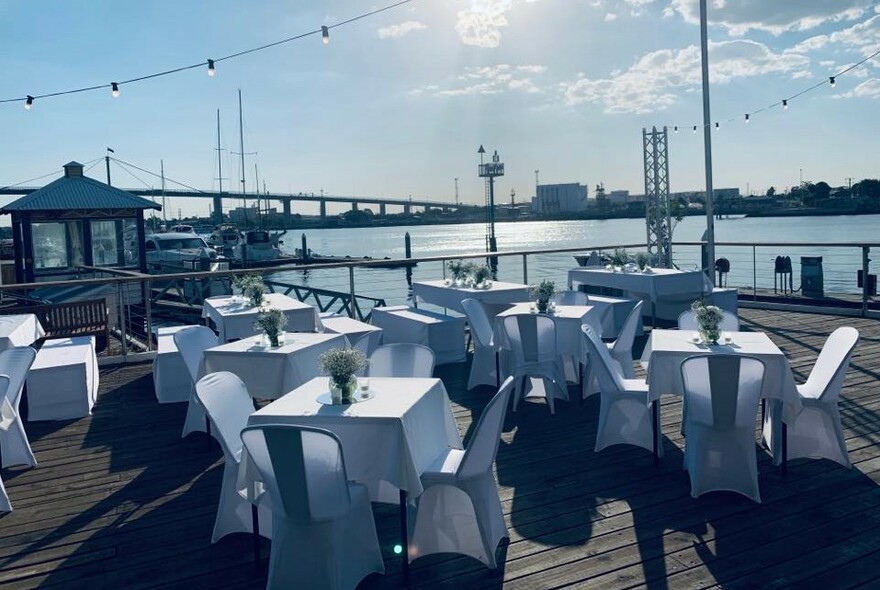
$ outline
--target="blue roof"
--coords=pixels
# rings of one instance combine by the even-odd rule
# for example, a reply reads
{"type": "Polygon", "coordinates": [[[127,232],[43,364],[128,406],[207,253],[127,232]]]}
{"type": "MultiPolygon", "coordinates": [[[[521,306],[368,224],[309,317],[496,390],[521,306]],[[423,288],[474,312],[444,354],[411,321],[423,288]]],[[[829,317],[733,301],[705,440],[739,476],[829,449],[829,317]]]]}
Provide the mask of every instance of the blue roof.
{"type": "Polygon", "coordinates": [[[114,209],[162,209],[159,205],[151,201],[84,176],[64,176],[33,192],[1,208],[0,213],[10,213],[16,211],[75,210],[114,209]]]}

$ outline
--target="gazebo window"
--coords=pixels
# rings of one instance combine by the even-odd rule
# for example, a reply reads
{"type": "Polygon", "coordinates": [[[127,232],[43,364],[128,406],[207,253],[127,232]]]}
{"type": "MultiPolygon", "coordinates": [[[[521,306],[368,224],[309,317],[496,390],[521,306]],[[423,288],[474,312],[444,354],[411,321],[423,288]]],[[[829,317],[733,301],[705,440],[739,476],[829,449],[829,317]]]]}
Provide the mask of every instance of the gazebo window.
{"type": "Polygon", "coordinates": [[[94,220],[90,222],[91,236],[92,260],[94,266],[108,266],[112,267],[129,266],[138,266],[139,246],[137,236],[137,225],[135,219],[115,219],[113,220],[94,220]]]}
{"type": "Polygon", "coordinates": [[[45,222],[32,224],[32,243],[35,269],[42,270],[63,269],[83,264],[83,243],[81,222],[77,221],[68,221],[66,222],[45,222]]]}

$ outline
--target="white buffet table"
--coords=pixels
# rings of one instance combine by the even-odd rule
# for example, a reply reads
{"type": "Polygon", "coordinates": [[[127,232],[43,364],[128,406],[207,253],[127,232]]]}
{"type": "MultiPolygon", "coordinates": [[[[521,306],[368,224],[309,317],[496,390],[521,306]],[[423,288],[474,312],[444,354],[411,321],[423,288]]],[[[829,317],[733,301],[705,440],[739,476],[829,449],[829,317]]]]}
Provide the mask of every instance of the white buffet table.
{"type": "Polygon", "coordinates": [[[35,314],[16,314],[14,315],[0,315],[0,352],[13,347],[25,346],[29,346],[45,336],[45,332],[35,314]]]}
{"type": "Polygon", "coordinates": [[[96,401],[99,382],[94,336],[82,336],[70,338],[48,340],[39,351],[26,379],[29,421],[74,419],[89,415],[96,401]]]}
{"type": "Polygon", "coordinates": [[[242,380],[253,397],[263,399],[276,399],[320,374],[318,367],[318,356],[333,348],[343,348],[349,345],[344,335],[329,333],[285,333],[285,344],[276,348],[261,345],[262,336],[254,336],[208,349],[204,352],[201,375],[222,371],[232,372],[242,380]]]}
{"type": "Polygon", "coordinates": [[[466,299],[475,299],[485,304],[495,305],[500,304],[509,304],[530,300],[529,285],[494,281],[489,289],[478,289],[466,287],[456,287],[443,280],[413,282],[412,288],[414,300],[432,304],[441,307],[464,313],[461,302],[466,299]]]}
{"type": "MultiPolygon", "coordinates": [[[[249,301],[237,296],[218,296],[208,298],[204,301],[202,317],[210,319],[216,327],[221,342],[248,337],[260,332],[254,326],[260,309],[250,305],[249,301]]],[[[281,310],[287,318],[286,332],[316,332],[322,325],[317,308],[279,293],[266,293],[264,297],[263,309],[276,308],[281,310]]]]}
{"type": "Polygon", "coordinates": [[[343,316],[329,317],[322,318],[323,325],[325,332],[327,332],[345,335],[351,345],[355,347],[362,338],[368,339],[360,349],[369,356],[373,351],[381,342],[383,332],[382,328],[347,317],[343,316]]]}
{"type": "Polygon", "coordinates": [[[448,363],[464,362],[466,358],[464,331],[465,321],[464,317],[453,317],[424,310],[414,309],[403,306],[394,306],[390,307],[374,307],[372,311],[372,322],[383,329],[383,343],[413,343],[425,345],[432,349],[435,355],[435,361],[437,365],[448,363]]]}

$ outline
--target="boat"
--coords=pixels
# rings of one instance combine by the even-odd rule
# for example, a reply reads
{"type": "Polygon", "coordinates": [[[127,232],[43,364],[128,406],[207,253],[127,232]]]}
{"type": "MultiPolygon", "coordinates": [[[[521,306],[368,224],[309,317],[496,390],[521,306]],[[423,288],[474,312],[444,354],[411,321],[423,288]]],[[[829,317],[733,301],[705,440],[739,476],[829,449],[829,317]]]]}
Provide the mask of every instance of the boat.
{"type": "Polygon", "coordinates": [[[218,253],[230,258],[234,256],[235,249],[241,243],[242,239],[241,233],[235,225],[230,223],[222,223],[214,227],[214,228],[207,242],[209,246],[217,250],[218,253]]]}
{"type": "Polygon", "coordinates": [[[228,260],[221,256],[200,237],[191,233],[168,232],[150,234],[146,235],[144,248],[148,271],[155,274],[189,271],[213,271],[228,270],[229,266],[228,260]]]}
{"type": "Polygon", "coordinates": [[[392,259],[388,257],[382,258],[375,258],[368,256],[359,257],[328,255],[321,255],[309,249],[306,256],[303,256],[302,248],[297,248],[291,262],[298,264],[311,264],[332,263],[361,261],[368,262],[374,262],[368,268],[384,268],[382,269],[413,267],[418,265],[417,263],[404,259],[392,259]]]}
{"type": "Polygon", "coordinates": [[[290,258],[283,255],[279,247],[280,239],[286,232],[272,232],[260,229],[253,229],[245,232],[244,237],[233,249],[235,262],[244,266],[258,266],[265,263],[286,262],[293,262],[285,259],[290,258]]]}
{"type": "Polygon", "coordinates": [[[169,232],[174,233],[196,233],[192,225],[184,224],[177,224],[179,225],[172,226],[169,230],[169,232]]]}
{"type": "Polygon", "coordinates": [[[575,255],[574,257],[580,267],[592,266],[603,267],[610,262],[610,258],[603,254],[603,253],[595,251],[588,255],[575,255]]]}

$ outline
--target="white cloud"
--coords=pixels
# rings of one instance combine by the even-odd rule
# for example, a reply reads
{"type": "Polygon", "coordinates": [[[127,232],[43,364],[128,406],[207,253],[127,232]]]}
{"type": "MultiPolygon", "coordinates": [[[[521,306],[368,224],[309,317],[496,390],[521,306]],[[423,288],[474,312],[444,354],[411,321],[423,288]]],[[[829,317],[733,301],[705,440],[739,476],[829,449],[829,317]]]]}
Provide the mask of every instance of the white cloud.
{"type": "MultiPolygon", "coordinates": [[[[608,79],[591,79],[582,77],[560,84],[565,103],[569,105],[588,103],[601,104],[607,113],[632,113],[643,114],[666,109],[678,100],[678,90],[693,90],[701,84],[700,52],[696,45],[676,50],[668,49],[651,52],[638,59],[634,65],[624,72],[613,72],[608,79]]],[[[724,84],[736,79],[774,73],[782,73],[797,77],[807,75],[810,60],[801,54],[775,53],[763,44],[746,40],[710,43],[710,79],[713,84],[724,84]]]]}
{"type": "Polygon", "coordinates": [[[451,97],[460,96],[500,94],[509,91],[520,92],[530,94],[539,94],[543,92],[542,88],[535,82],[535,78],[545,73],[547,67],[540,65],[525,65],[515,66],[508,64],[499,64],[491,66],[468,67],[448,85],[444,88],[436,84],[413,90],[409,93],[414,96],[426,95],[451,97]]]}
{"type": "Polygon", "coordinates": [[[604,18],[604,22],[609,22],[613,21],[617,19],[617,15],[613,13],[607,13],[604,18]]]}
{"type": "Polygon", "coordinates": [[[378,36],[383,39],[388,38],[399,38],[411,32],[426,29],[426,25],[418,21],[413,21],[411,20],[378,29],[378,36]]]}
{"type": "Polygon", "coordinates": [[[859,98],[880,99],[880,79],[876,78],[871,78],[861,83],[849,92],[836,95],[841,98],[859,98]]]}
{"type": "Polygon", "coordinates": [[[505,14],[512,8],[512,0],[469,0],[470,7],[459,12],[457,18],[456,29],[463,43],[480,47],[493,48],[500,44],[501,36],[501,29],[509,25],[505,14]]]}
{"type": "Polygon", "coordinates": [[[829,34],[818,35],[804,40],[790,50],[794,52],[805,53],[835,46],[842,49],[855,51],[865,58],[880,49],[880,15],[869,17],[864,21],[829,34]]]}
{"type": "MultiPolygon", "coordinates": [[[[733,35],[742,35],[752,29],[766,31],[776,35],[789,31],[805,31],[830,22],[852,21],[861,17],[874,7],[875,0],[737,0],[733,1],[711,0],[707,12],[707,16],[710,22],[722,25],[733,35]]],[[[688,22],[699,23],[699,0],[671,0],[671,6],[688,22]]]]}

